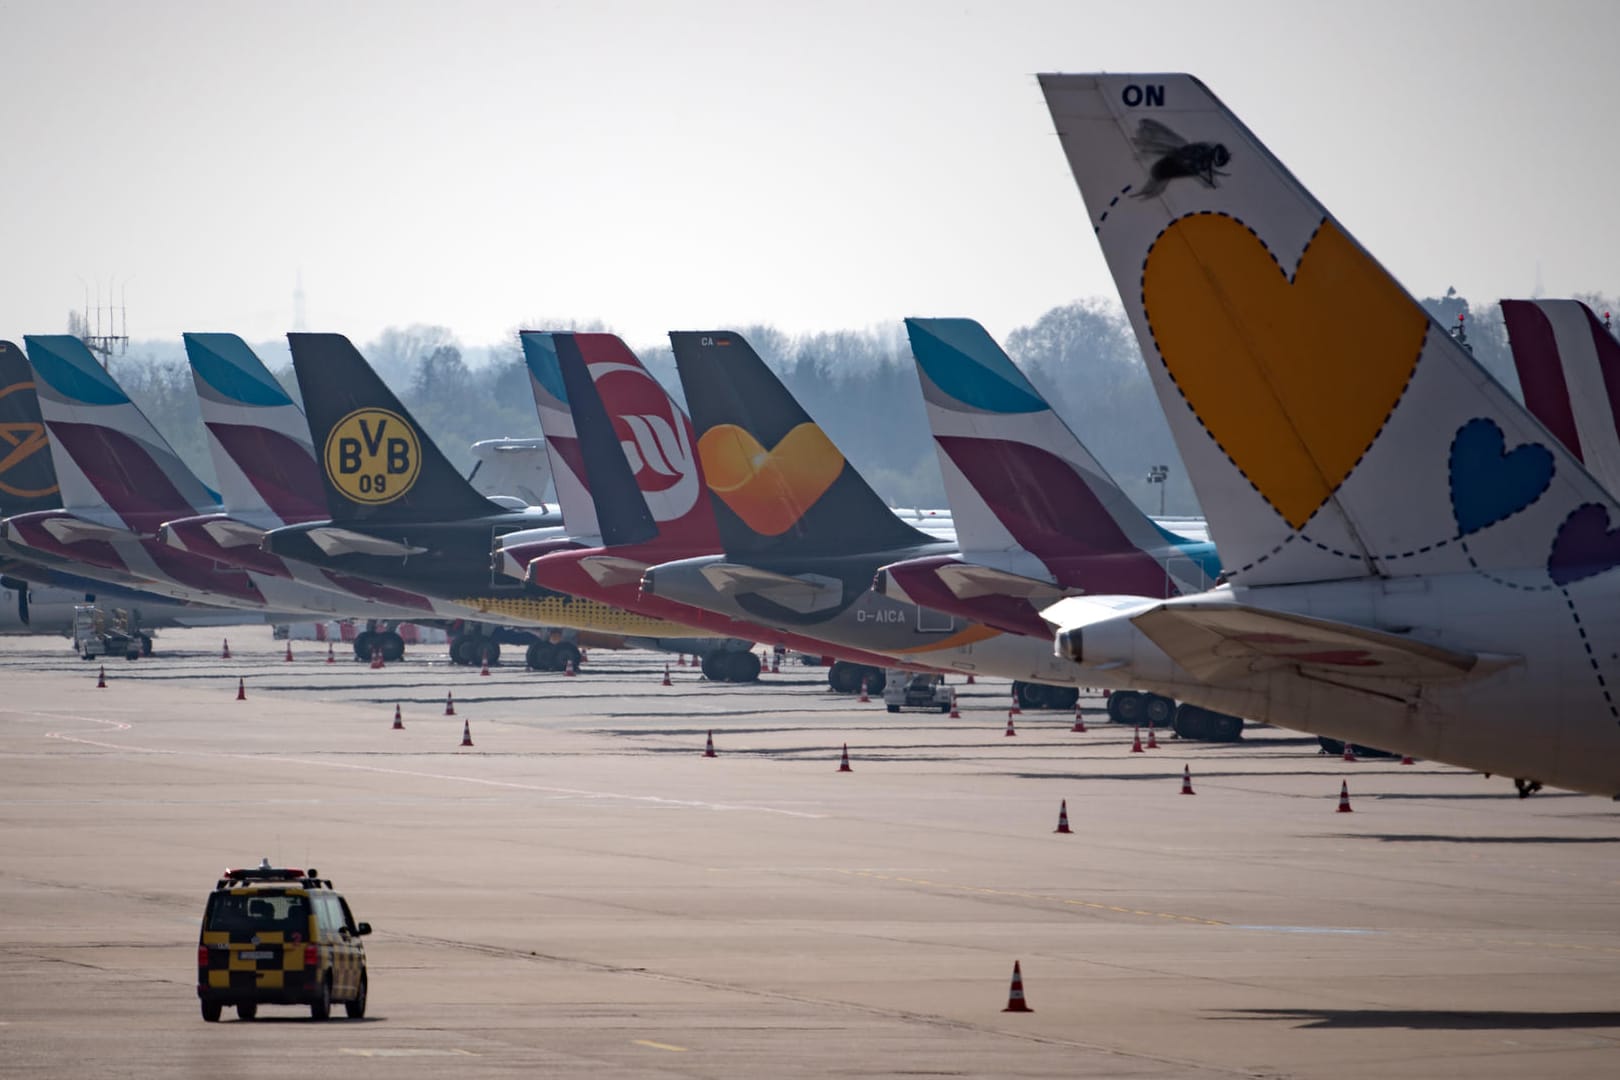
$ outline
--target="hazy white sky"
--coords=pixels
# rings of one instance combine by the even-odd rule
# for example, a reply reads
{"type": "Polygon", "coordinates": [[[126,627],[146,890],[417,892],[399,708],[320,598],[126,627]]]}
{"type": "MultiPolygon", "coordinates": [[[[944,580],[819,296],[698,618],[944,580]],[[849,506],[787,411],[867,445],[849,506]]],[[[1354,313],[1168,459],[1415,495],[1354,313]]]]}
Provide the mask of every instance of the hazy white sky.
{"type": "Polygon", "coordinates": [[[219,3],[0,0],[5,89],[0,111],[0,336],[59,331],[97,281],[126,296],[133,337],[177,337],[182,330],[229,330],[260,340],[292,329],[294,277],[302,269],[309,327],[366,339],[388,324],[444,323],[470,344],[491,342],[528,317],[599,318],[637,344],[658,340],[665,329],[772,322],[791,332],[863,327],[915,314],[976,316],[998,336],[1075,297],[1115,294],[1033,77],[1042,70],[1188,70],[1202,77],[1413,292],[1432,295],[1452,284],[1476,303],[1531,291],[1539,265],[1547,294],[1617,290],[1620,80],[1612,9],[1603,3],[1000,2],[992,3],[531,2],[219,3]]]}

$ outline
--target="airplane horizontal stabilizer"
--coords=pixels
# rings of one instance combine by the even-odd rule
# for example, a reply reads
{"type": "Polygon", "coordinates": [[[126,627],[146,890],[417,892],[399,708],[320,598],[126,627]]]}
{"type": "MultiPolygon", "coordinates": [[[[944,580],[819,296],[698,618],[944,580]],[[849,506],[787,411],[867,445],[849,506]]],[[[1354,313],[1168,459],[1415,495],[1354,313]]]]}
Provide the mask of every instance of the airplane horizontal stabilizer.
{"type": "Polygon", "coordinates": [[[719,593],[731,595],[758,595],[793,611],[804,614],[836,606],[842,602],[843,586],[838,580],[816,575],[793,576],[733,563],[717,563],[704,568],[702,573],[719,593]]]}
{"type": "Polygon", "coordinates": [[[605,555],[585,557],[579,560],[579,565],[598,585],[609,588],[622,586],[638,582],[650,564],[643,561],[605,555]]]}
{"type": "Polygon", "coordinates": [[[335,527],[320,527],[309,530],[308,536],[328,557],[355,554],[390,557],[404,557],[427,552],[427,548],[395,542],[373,535],[335,527]]]}

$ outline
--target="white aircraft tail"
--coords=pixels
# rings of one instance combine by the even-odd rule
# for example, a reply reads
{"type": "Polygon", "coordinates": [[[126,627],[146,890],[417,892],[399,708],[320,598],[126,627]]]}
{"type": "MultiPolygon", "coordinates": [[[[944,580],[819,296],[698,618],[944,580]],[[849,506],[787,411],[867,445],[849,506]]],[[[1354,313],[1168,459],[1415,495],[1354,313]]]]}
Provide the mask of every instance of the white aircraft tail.
{"type": "Polygon", "coordinates": [[[1616,504],[1595,480],[1401,288],[1205,86],[1188,75],[1044,75],[1040,80],[1058,132],[1230,580],[1253,585],[1466,572],[1536,571],[1560,586],[1620,564],[1616,504]]]}
{"type": "Polygon", "coordinates": [[[1586,305],[1574,300],[1501,300],[1501,308],[1526,406],[1610,492],[1620,491],[1620,372],[1620,342],[1586,305]]]}

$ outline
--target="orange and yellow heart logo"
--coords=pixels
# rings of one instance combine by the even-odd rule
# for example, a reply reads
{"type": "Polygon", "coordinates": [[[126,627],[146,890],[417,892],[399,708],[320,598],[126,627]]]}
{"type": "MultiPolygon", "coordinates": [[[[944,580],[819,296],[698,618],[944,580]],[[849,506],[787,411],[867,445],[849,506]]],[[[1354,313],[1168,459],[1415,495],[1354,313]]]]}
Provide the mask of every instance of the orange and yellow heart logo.
{"type": "Polygon", "coordinates": [[[846,463],[838,450],[815,423],[802,423],[791,430],[768,452],[749,431],[727,423],[710,428],[698,441],[698,450],[707,485],[753,530],[765,536],[778,536],[790,529],[838,478],[846,463]]]}
{"type": "Polygon", "coordinates": [[[1429,321],[1394,281],[1331,222],[1324,220],[1290,277],[1251,229],[1223,214],[1198,214],[1172,222],[1151,248],[1143,272],[1143,304],[1160,356],[1189,405],[1225,453],[1294,530],[1300,529],[1343,483],[1383,428],[1415,369],[1429,321]]]}

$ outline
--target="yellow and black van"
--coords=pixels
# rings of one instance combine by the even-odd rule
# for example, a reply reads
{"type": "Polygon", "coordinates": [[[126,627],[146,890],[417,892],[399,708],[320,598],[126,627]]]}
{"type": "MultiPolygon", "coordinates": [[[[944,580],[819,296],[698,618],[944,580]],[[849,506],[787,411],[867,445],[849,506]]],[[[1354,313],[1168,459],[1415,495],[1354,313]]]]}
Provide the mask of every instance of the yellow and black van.
{"type": "Polygon", "coordinates": [[[309,1005],[314,1020],[326,1020],[334,1002],[342,1002],[349,1018],[365,1016],[368,982],[362,937],[372,932],[369,924],[355,921],[345,900],[314,869],[272,868],[266,859],[258,868],[226,870],[206,903],[198,949],[198,994],[204,1021],[218,1021],[225,1006],[235,1006],[239,1019],[253,1020],[260,1004],[309,1005]]]}

